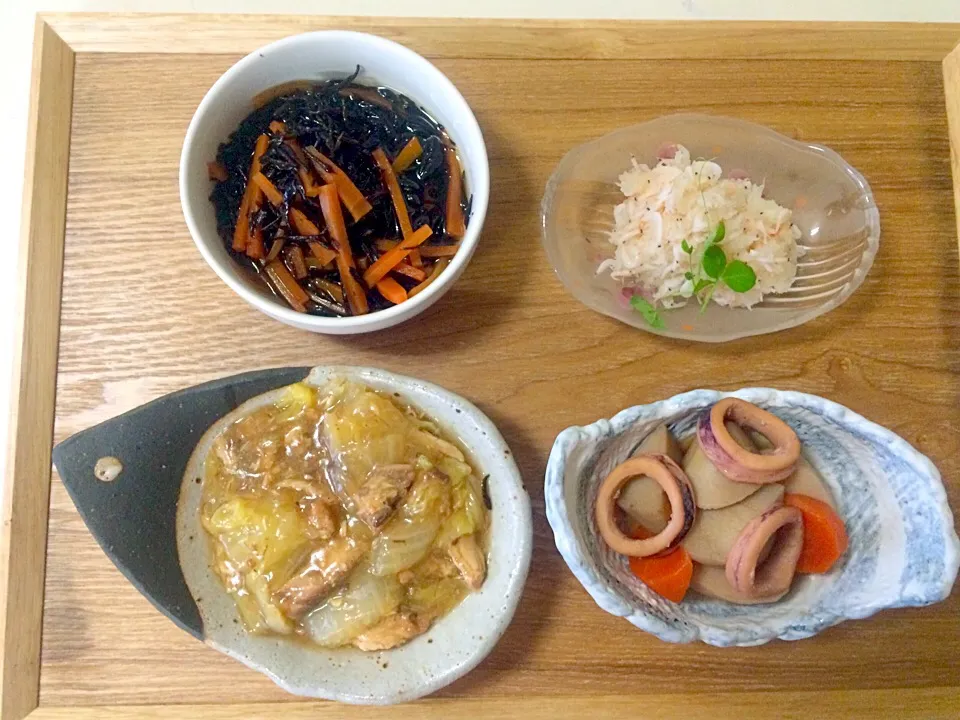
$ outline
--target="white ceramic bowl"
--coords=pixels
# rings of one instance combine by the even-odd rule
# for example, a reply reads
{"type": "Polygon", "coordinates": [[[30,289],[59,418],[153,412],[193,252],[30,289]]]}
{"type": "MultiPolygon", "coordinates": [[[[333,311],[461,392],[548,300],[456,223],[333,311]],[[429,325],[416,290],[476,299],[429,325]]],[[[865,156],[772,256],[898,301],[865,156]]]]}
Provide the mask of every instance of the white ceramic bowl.
{"type": "Polygon", "coordinates": [[[627,409],[608,420],[564,430],[555,441],[546,470],[545,495],[547,515],[558,547],[567,564],[601,608],[668,642],[702,641],[717,646],[756,646],[776,638],[791,640],[806,638],[847,619],[864,618],[884,608],[928,605],[948,597],[960,566],[960,544],[939,472],[932,463],[897,435],[830,401],[812,395],[750,387],[730,394],[700,389],[659,402],[627,409]],[[729,394],[745,399],[778,415],[799,434],[806,456],[831,489],[851,542],[841,561],[828,574],[799,576],[788,594],[776,603],[743,606],[690,594],[679,605],[652,592],[630,572],[625,557],[611,551],[599,538],[593,510],[600,483],[610,470],[635,452],[640,442],[658,425],[666,422],[680,439],[692,434],[701,411],[729,394]]]}
{"type": "Polygon", "coordinates": [[[202,476],[202,463],[215,438],[233,421],[259,407],[275,401],[282,389],[254,397],[215,423],[202,437],[185,470],[177,515],[177,545],[184,578],[203,618],[204,642],[266,675],[290,693],[360,704],[389,704],[411,700],[432,693],[467,673],[489,654],[511,621],[527,577],[532,547],[532,526],[530,502],[510,450],[492,422],[474,404],[433,384],[377,369],[340,366],[314,367],[306,382],[319,387],[334,378],[348,378],[379,391],[398,394],[401,400],[418,408],[459,439],[470,452],[472,463],[489,478],[487,485],[491,505],[487,578],[479,591],[470,594],[423,635],[396,649],[380,652],[362,652],[354,648],[327,650],[275,636],[250,635],[236,622],[237,608],[211,569],[210,547],[199,520],[201,488],[193,479],[202,476]]]}
{"type": "Polygon", "coordinates": [[[459,91],[435,66],[411,50],[386,39],[362,33],[339,31],[319,31],[289,37],[268,45],[248,55],[224,73],[205,95],[188,127],[181,156],[179,181],[182,208],[189,231],[202,256],[225,283],[251,305],[273,318],[301,329],[330,334],[356,334],[388,328],[421,313],[446,293],[462,273],[475,250],[487,210],[489,194],[489,166],[483,137],[474,115],[459,91]],[[308,315],[294,311],[241,268],[230,256],[217,232],[214,208],[209,198],[213,185],[207,175],[206,163],[215,159],[218,147],[253,109],[252,99],[260,92],[292,80],[321,80],[348,75],[361,65],[360,83],[384,85],[413,99],[447,130],[457,145],[465,176],[467,193],[472,197],[471,212],[460,250],[435,283],[418,295],[397,306],[359,317],[331,318],[308,315]]]}

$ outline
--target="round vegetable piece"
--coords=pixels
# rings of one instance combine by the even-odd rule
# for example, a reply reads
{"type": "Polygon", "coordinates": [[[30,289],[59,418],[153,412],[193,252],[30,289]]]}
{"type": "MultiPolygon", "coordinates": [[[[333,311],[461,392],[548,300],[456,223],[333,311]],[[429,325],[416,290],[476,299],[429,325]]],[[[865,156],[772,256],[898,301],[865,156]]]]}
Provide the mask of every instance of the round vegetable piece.
{"type": "Polygon", "coordinates": [[[738,482],[764,484],[782,481],[793,473],[800,456],[800,442],[795,432],[784,422],[772,414],[752,404],[737,398],[724,398],[700,415],[697,431],[697,440],[704,452],[714,465],[728,478],[738,482]],[[725,424],[729,419],[744,428],[758,432],[771,441],[773,449],[761,453],[751,452],[743,447],[732,437],[725,424]]]}
{"type": "Polygon", "coordinates": [[[599,531],[605,542],[616,552],[635,557],[647,557],[670,550],[678,545],[693,524],[696,508],[692,486],[680,466],[665,455],[651,454],[628,459],[615,468],[601,484],[596,501],[595,515],[599,531]],[[665,529],[651,538],[643,539],[632,538],[625,535],[618,525],[616,515],[618,494],[627,482],[638,476],[650,477],[661,486],[666,494],[671,506],[671,517],[665,529]]]}
{"type": "Polygon", "coordinates": [[[799,510],[793,507],[779,506],[754,519],[742,531],[728,557],[725,568],[727,580],[736,591],[753,598],[770,597],[786,591],[791,585],[803,544],[804,534],[803,517],[799,510]]]}
{"type": "Polygon", "coordinates": [[[849,546],[849,539],[842,519],[827,503],[804,494],[785,494],[784,504],[796,508],[802,513],[804,529],[804,538],[803,545],[797,565],[797,572],[808,574],[826,573],[833,567],[849,546]]]}

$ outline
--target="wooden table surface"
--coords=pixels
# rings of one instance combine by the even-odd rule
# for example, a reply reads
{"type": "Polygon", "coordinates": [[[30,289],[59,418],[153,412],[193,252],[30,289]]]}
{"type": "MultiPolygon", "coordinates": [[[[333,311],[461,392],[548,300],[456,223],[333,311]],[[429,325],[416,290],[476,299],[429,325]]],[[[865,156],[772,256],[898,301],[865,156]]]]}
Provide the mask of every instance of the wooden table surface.
{"type": "MultiPolygon", "coordinates": [[[[539,717],[588,712],[602,701],[608,710],[630,714],[647,695],[689,695],[690,718],[708,714],[696,696],[778,690],[792,703],[862,710],[846,691],[924,687],[932,703],[957,695],[936,689],[960,685],[960,602],[956,594],[935,607],[892,611],[827,630],[812,640],[740,649],[668,645],[599,610],[557,553],[544,513],[542,483],[547,454],[558,431],[690,389],[764,386],[822,394],[896,431],[933,459],[943,475],[952,506],[960,507],[960,285],[942,76],[939,61],[862,56],[871,59],[620,59],[605,52],[574,60],[545,49],[544,59],[498,54],[482,43],[474,56],[435,59],[473,106],[488,144],[492,179],[491,205],[478,251],[459,283],[427,313],[397,328],[364,337],[323,337],[281,326],[240,301],[206,266],[191,242],[178,205],[177,172],[181,143],[193,110],[208,87],[239,57],[235,54],[80,54],[76,57],[55,433],[56,440],[162,394],[223,375],[269,366],[348,363],[378,366],[434,381],[472,400],[498,425],[513,450],[533,502],[535,546],[529,580],[514,621],[487,661],[430,702],[443,715],[482,707],[509,717],[509,707],[539,717]],[[618,127],[676,111],[722,113],[765,124],[790,136],[829,145],[860,170],[873,186],[881,216],[881,251],[866,283],[843,307],[798,329],[715,347],[660,339],[589,311],[572,298],[553,275],[540,246],[538,204],[547,177],[567,149],[618,127]]],[[[121,577],[88,532],[56,477],[51,493],[40,693],[41,706],[190,703],[257,703],[293,700],[268,679],[209,649],[175,627],[121,577]]],[[[554,30],[587,47],[592,39],[572,26],[554,30]]],[[[628,26],[620,39],[624,44],[643,38],[628,26]]],[[[661,697],[649,709],[668,707],[661,697]]]]}

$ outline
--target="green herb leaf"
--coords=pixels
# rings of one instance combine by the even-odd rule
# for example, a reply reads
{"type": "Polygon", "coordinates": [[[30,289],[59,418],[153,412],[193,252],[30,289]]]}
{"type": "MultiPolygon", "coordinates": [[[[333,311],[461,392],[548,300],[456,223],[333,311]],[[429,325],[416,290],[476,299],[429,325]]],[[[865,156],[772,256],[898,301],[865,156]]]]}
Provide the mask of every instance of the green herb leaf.
{"type": "Polygon", "coordinates": [[[701,279],[694,285],[694,294],[697,295],[706,288],[711,286],[715,284],[715,282],[711,280],[705,279],[701,279]]]}
{"type": "Polygon", "coordinates": [[[736,292],[741,293],[747,292],[755,286],[757,280],[755,272],[749,265],[742,261],[738,260],[734,260],[727,265],[722,274],[722,281],[729,287],[736,292]]]}
{"type": "Polygon", "coordinates": [[[689,255],[693,254],[693,247],[689,245],[689,243],[684,239],[681,244],[683,252],[689,255]]]}
{"type": "Polygon", "coordinates": [[[709,277],[715,280],[719,279],[724,271],[727,263],[725,253],[719,246],[711,245],[705,250],[702,262],[702,266],[705,273],[709,277]]]}
{"type": "Polygon", "coordinates": [[[684,274],[685,279],[688,280],[692,280],[694,276],[692,272],[688,271],[684,274]]]}
{"type": "Polygon", "coordinates": [[[720,220],[707,240],[708,245],[711,245],[722,242],[725,236],[725,226],[724,221],[720,220]]]}
{"type": "Polygon", "coordinates": [[[706,295],[701,299],[700,312],[701,316],[705,312],[708,306],[711,301],[717,286],[716,283],[713,283],[710,288],[706,295]]]}
{"type": "Polygon", "coordinates": [[[665,325],[654,305],[639,295],[634,295],[630,301],[631,306],[640,313],[651,327],[658,329],[663,329],[665,325]]]}

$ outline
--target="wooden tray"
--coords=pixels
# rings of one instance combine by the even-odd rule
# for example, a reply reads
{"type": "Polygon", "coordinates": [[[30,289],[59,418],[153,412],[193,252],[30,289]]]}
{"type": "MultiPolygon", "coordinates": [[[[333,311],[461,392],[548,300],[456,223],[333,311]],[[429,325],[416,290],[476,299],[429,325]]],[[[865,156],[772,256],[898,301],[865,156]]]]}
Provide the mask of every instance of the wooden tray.
{"type": "Polygon", "coordinates": [[[945,58],[960,37],[960,26],[732,23],[492,22],[221,16],[52,15],[38,21],[25,203],[22,325],[2,558],[2,718],[381,718],[383,711],[298,701],[260,675],[198,643],[163,617],[121,577],[90,536],[50,468],[51,442],[177,388],[255,367],[341,362],[369,364],[424,377],[471,398],[497,422],[517,456],[534,504],[536,544],[529,582],[515,621],[492,655],[473,673],[431,698],[390,712],[396,718],[471,716],[554,718],[599,714],[682,718],[840,717],[955,717],[960,703],[960,601],[957,594],[933,608],[892,611],[826,631],[815,639],[748,649],[668,645],[599,610],[557,554],[543,513],[542,476],[550,445],[559,430],[696,387],[767,385],[825,395],[900,433],[938,463],[955,507],[960,506],[960,293],[943,80],[946,72],[955,148],[960,148],[960,51],[945,58]],[[181,217],[177,187],[178,153],[187,124],[204,91],[243,53],[284,35],[328,26],[369,30],[401,41],[431,58],[456,83],[475,110],[488,142],[493,177],[491,206],[480,249],[457,288],[421,318],[390,331],[357,338],[318,337],[276,324],[244,304],[201,262],[181,217]],[[539,243],[538,201],[549,173],[568,148],[615,128],[681,109],[736,115],[836,149],[864,173],[874,188],[884,227],[880,255],[865,285],[845,306],[799,329],[717,347],[661,340],[590,312],[566,293],[549,269],[539,243]]]}

